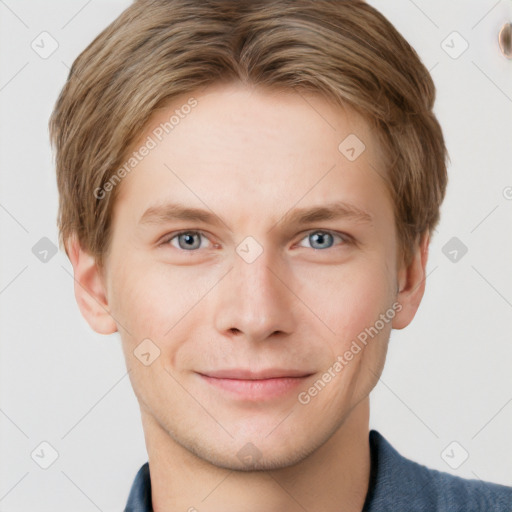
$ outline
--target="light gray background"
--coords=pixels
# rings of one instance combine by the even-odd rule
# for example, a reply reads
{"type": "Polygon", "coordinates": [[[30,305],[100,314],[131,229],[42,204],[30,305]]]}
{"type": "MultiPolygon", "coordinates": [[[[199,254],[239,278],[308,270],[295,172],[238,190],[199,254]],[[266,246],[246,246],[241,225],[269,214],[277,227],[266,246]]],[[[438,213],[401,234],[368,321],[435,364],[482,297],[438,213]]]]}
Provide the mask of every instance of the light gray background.
{"type": "MultiPolygon", "coordinates": [[[[47,132],[47,120],[74,58],[130,3],[124,0],[36,1],[0,0],[0,215],[1,239],[0,296],[0,511],[122,511],[135,473],[147,459],[138,407],[127,376],[117,334],[107,337],[93,333],[81,316],[74,300],[70,263],[62,252],[42,263],[32,252],[33,246],[44,236],[56,243],[57,191],[47,132]],[[44,30],[50,33],[60,47],[49,57],[43,60],[30,46],[44,30]],[[41,461],[51,453],[38,445],[45,440],[58,451],[57,461],[44,470],[30,457],[35,448],[41,461]]],[[[512,355],[511,334],[512,304],[512,194],[511,151],[512,117],[512,62],[501,55],[496,41],[500,26],[512,18],[512,1],[376,0],[369,2],[386,15],[417,51],[438,85],[436,112],[441,123],[451,158],[450,180],[440,225],[431,245],[426,293],[416,318],[405,331],[393,331],[386,369],[372,396],[371,427],[379,430],[401,453],[428,466],[466,477],[512,485],[512,355]],[[443,247],[455,236],[469,251],[454,263],[443,252],[443,247]],[[470,45],[458,58],[452,58],[462,43],[451,34],[456,30],[470,45]],[[470,457],[456,469],[461,460],[466,450],[470,457]]]]}

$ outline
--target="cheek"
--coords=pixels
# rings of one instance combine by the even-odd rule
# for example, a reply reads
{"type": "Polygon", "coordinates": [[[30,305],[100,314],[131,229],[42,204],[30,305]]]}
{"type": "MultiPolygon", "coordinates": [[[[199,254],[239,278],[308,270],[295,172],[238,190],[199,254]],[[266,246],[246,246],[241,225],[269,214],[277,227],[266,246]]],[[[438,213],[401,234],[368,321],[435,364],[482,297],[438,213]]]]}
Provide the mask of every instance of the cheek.
{"type": "Polygon", "coordinates": [[[322,329],[327,333],[332,342],[337,353],[367,328],[373,326],[380,316],[391,307],[393,301],[392,284],[393,280],[388,267],[382,260],[382,253],[380,259],[361,261],[352,265],[333,266],[323,270],[313,276],[309,275],[300,286],[300,297],[309,308],[314,311],[323,325],[322,329]],[[329,328],[328,332],[325,327],[329,328]]]}
{"type": "Polygon", "coordinates": [[[322,294],[318,293],[318,287],[310,288],[310,302],[314,302],[313,294],[316,293],[318,311],[322,311],[322,319],[333,331],[322,340],[323,362],[323,373],[319,377],[320,382],[313,384],[309,390],[303,390],[307,395],[311,389],[315,396],[318,388],[318,398],[314,398],[319,415],[332,416],[332,410],[343,410],[343,404],[355,404],[373,389],[383,368],[392,322],[395,312],[393,307],[392,281],[381,260],[379,264],[355,266],[345,272],[341,271],[322,281],[322,294]]]}
{"type": "Polygon", "coordinates": [[[152,278],[151,273],[143,272],[135,266],[126,267],[118,266],[113,277],[113,285],[116,291],[113,303],[112,312],[116,317],[126,328],[133,337],[150,337],[155,335],[157,326],[164,321],[168,312],[173,311],[169,307],[170,298],[162,294],[163,284],[152,278]]]}
{"type": "Polygon", "coordinates": [[[190,312],[197,300],[197,290],[192,290],[186,286],[186,279],[178,272],[173,272],[172,278],[154,263],[137,265],[132,261],[116,267],[112,275],[112,283],[116,292],[112,302],[112,312],[116,320],[126,329],[120,329],[123,352],[133,389],[141,405],[150,411],[155,404],[169,401],[171,395],[177,404],[183,397],[183,391],[173,375],[174,362],[187,337],[185,333],[190,312]],[[144,354],[150,355],[145,359],[144,354]]]}
{"type": "Polygon", "coordinates": [[[208,289],[210,279],[195,278],[191,283],[190,274],[179,269],[167,269],[153,262],[147,261],[138,263],[133,261],[128,264],[118,266],[113,274],[112,285],[115,292],[112,303],[112,314],[134,335],[153,338],[161,340],[172,336],[172,331],[187,315],[191,311],[208,289]]]}

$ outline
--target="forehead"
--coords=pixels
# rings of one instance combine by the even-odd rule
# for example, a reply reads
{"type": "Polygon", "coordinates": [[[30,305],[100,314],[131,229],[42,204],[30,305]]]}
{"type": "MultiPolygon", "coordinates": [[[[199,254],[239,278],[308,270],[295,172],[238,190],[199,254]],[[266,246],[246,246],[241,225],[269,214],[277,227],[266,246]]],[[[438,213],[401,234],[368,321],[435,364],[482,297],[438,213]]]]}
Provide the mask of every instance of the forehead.
{"type": "Polygon", "coordinates": [[[234,83],[215,85],[181,97],[154,113],[146,128],[130,151],[136,151],[150,140],[152,148],[121,183],[117,201],[130,201],[132,213],[140,215],[152,205],[178,199],[194,206],[238,207],[247,216],[288,210],[295,203],[305,206],[310,202],[332,202],[358,195],[363,202],[370,203],[376,187],[386,196],[386,191],[381,176],[381,151],[367,122],[352,109],[336,105],[317,94],[294,91],[278,91],[234,83]]]}
{"type": "MultiPolygon", "coordinates": [[[[221,148],[232,158],[238,150],[248,147],[252,151],[259,149],[278,149],[282,152],[290,151],[294,155],[300,155],[328,145],[335,148],[348,135],[356,135],[366,146],[367,154],[371,153],[375,161],[380,160],[379,147],[373,139],[370,127],[363,117],[348,105],[338,105],[317,93],[294,90],[279,90],[235,82],[224,84],[214,84],[193,93],[182,95],[155,112],[133,148],[142,144],[147,136],[152,136],[160,146],[168,144],[168,150],[179,149],[178,142],[189,148],[195,145],[196,140],[221,148]]],[[[202,151],[190,156],[200,160],[206,154],[202,151]]]]}

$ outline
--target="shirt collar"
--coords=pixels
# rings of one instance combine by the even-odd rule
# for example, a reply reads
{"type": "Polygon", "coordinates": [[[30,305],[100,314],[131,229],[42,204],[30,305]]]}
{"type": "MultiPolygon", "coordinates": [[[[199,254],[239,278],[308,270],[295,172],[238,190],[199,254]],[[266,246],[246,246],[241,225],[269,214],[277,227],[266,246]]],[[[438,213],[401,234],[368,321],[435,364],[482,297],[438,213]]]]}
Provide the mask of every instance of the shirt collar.
{"type": "Polygon", "coordinates": [[[128,499],[127,505],[124,512],[153,512],[151,496],[151,485],[149,465],[147,461],[139,470],[132,485],[128,499]]]}

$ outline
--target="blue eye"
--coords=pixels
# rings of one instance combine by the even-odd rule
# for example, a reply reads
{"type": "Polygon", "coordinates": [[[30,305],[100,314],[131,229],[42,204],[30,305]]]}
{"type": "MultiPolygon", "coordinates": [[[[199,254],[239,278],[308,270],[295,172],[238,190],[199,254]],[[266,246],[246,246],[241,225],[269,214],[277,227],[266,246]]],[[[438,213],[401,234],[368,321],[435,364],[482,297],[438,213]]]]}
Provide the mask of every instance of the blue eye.
{"type": "Polygon", "coordinates": [[[339,238],[342,242],[346,242],[341,236],[325,231],[318,230],[309,233],[303,240],[308,240],[311,248],[316,249],[328,249],[333,246],[335,237],[339,238]]]}
{"type": "MultiPolygon", "coordinates": [[[[207,247],[201,242],[205,240],[208,245],[209,239],[200,231],[189,230],[176,233],[162,242],[162,245],[171,245],[177,249],[190,252],[207,247]]],[[[342,245],[350,242],[350,239],[338,234],[327,231],[317,230],[308,233],[301,241],[299,245],[303,247],[308,247],[317,250],[328,249],[334,246],[336,239],[340,241],[342,245]],[[309,245],[303,245],[306,240],[309,245]]]]}
{"type": "Polygon", "coordinates": [[[177,248],[189,251],[192,250],[199,249],[201,246],[201,241],[202,233],[195,231],[185,231],[187,232],[182,232],[175,235],[166,242],[176,247],[172,242],[173,240],[178,239],[178,246],[177,248]]]}

